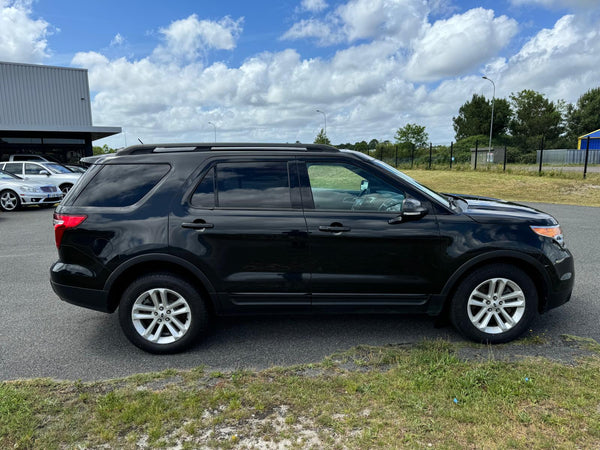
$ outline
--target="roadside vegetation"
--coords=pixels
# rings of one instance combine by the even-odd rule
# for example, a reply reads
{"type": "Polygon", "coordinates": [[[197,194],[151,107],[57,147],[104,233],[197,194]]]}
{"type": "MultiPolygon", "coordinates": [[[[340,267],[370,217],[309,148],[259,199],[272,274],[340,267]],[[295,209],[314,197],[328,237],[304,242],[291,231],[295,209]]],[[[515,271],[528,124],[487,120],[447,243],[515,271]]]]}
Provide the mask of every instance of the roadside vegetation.
{"type": "MultiPolygon", "coordinates": [[[[172,371],[134,376],[126,379],[88,383],[35,380],[5,382],[0,384],[0,448],[85,448],[101,446],[124,448],[148,447],[207,448],[368,448],[376,447],[511,448],[592,448],[600,443],[600,358],[597,343],[564,336],[563,341],[582,350],[581,357],[566,364],[541,358],[499,362],[493,356],[496,347],[453,344],[443,340],[426,341],[414,346],[361,347],[334,355],[317,364],[271,369],[263,371],[209,372],[200,368],[189,371],[172,371]],[[488,356],[483,359],[462,357],[464,349],[488,356]]],[[[515,345],[525,348],[543,344],[544,338],[529,337],[515,345]]]]}
{"type": "Polygon", "coordinates": [[[543,172],[541,176],[537,173],[521,169],[508,169],[505,174],[501,169],[489,169],[485,168],[476,171],[460,168],[451,170],[402,170],[407,174],[423,184],[439,192],[487,196],[512,201],[551,203],[587,206],[600,206],[600,173],[589,173],[584,181],[580,172],[553,171],[543,172]]]}

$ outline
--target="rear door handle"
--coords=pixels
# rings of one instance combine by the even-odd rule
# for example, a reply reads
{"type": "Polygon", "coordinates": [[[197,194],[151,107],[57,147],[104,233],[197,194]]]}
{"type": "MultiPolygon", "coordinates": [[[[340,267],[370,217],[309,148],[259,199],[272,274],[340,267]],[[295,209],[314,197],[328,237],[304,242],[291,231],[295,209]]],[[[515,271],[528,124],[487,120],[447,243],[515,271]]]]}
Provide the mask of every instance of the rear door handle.
{"type": "Polygon", "coordinates": [[[326,232],[338,233],[339,232],[347,232],[351,230],[351,228],[347,226],[319,226],[319,231],[326,232]]]}
{"type": "Polygon", "coordinates": [[[207,223],[202,220],[196,220],[198,221],[190,222],[183,222],[180,227],[184,228],[202,230],[209,228],[213,228],[214,224],[207,223]]]}

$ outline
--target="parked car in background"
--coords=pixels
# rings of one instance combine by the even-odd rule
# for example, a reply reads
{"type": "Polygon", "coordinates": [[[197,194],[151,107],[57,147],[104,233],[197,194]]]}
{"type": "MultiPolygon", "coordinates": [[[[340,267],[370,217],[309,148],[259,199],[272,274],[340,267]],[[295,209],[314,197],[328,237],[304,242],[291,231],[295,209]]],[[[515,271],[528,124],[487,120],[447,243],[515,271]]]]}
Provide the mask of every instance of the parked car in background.
{"type": "Polygon", "coordinates": [[[22,206],[29,206],[33,205],[44,206],[52,206],[62,200],[63,194],[57,186],[50,184],[32,180],[25,180],[15,175],[5,171],[0,170],[0,208],[4,211],[13,211],[18,209],[22,206]]]}
{"type": "Polygon", "coordinates": [[[88,168],[84,167],[78,165],[68,164],[63,165],[72,171],[72,172],[77,173],[85,173],[87,169],[88,168]]]}
{"type": "Polygon", "coordinates": [[[12,154],[14,155],[10,155],[8,161],[34,161],[51,162],[55,162],[43,156],[32,154],[12,154]]]}
{"type": "Polygon", "coordinates": [[[496,199],[435,193],[396,169],[361,153],[313,144],[166,144],[129,147],[95,162],[54,213],[55,238],[59,259],[51,268],[51,285],[60,298],[73,304],[105,312],[117,311],[123,332],[134,345],[153,353],[177,352],[191,345],[215,315],[302,313],[422,313],[446,316],[463,335],[478,342],[503,343],[521,336],[535,316],[570,300],[574,279],[574,263],[556,219],[533,208],[496,199]]]}
{"type": "Polygon", "coordinates": [[[0,163],[0,169],[4,170],[27,180],[35,180],[59,186],[61,191],[66,194],[79,179],[82,173],[76,173],[61,164],[51,162],[35,161],[30,161],[16,162],[12,162],[4,162],[0,163]]]}

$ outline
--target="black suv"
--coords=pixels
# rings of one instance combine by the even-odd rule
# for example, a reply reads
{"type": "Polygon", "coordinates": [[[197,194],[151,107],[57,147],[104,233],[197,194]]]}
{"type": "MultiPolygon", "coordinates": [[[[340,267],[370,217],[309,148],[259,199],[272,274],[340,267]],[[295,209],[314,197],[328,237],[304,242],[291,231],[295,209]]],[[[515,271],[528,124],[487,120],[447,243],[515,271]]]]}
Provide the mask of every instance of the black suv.
{"type": "Polygon", "coordinates": [[[119,320],[125,334],[137,347],[154,353],[175,352],[189,346],[207,328],[211,315],[224,315],[323,312],[327,313],[404,312],[447,316],[463,335],[476,341],[494,343],[510,341],[523,333],[535,315],[569,301],[574,281],[573,255],[564,247],[562,232],[554,217],[526,206],[488,198],[436,193],[388,165],[363,154],[322,145],[286,144],[170,144],[133,146],[96,162],[62,201],[53,217],[59,260],[51,268],[51,285],[59,297],[70,303],[105,312],[119,311],[119,320]]]}

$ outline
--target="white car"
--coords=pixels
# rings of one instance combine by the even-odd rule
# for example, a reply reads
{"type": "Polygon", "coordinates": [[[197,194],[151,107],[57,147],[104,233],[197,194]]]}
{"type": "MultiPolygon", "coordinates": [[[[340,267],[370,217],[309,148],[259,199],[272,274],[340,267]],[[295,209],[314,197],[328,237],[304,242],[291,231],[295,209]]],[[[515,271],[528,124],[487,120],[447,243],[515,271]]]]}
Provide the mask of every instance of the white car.
{"type": "Polygon", "coordinates": [[[59,188],[55,185],[32,180],[25,180],[8,172],[0,170],[0,209],[7,211],[13,211],[22,206],[36,205],[43,206],[51,206],[61,201],[63,197],[63,195],[59,188]]]}
{"type": "Polygon", "coordinates": [[[34,161],[51,162],[50,160],[44,157],[39,155],[27,154],[12,154],[14,155],[10,155],[8,161],[34,161]]]}
{"type": "Polygon", "coordinates": [[[36,180],[48,184],[58,185],[63,194],[66,194],[78,180],[81,176],[81,173],[76,173],[65,167],[57,163],[37,161],[28,161],[16,162],[4,162],[0,163],[0,169],[4,170],[20,177],[26,180],[36,180]]]}

